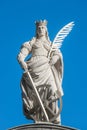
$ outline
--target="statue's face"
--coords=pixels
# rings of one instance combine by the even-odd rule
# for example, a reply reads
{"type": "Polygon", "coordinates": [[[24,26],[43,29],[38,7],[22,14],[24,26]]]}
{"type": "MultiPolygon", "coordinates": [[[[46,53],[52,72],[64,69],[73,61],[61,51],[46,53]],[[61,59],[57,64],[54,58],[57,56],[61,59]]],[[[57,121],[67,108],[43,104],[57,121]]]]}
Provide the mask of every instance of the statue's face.
{"type": "Polygon", "coordinates": [[[44,36],[45,36],[46,32],[46,30],[45,26],[38,26],[37,31],[37,33],[39,37],[44,36]]]}

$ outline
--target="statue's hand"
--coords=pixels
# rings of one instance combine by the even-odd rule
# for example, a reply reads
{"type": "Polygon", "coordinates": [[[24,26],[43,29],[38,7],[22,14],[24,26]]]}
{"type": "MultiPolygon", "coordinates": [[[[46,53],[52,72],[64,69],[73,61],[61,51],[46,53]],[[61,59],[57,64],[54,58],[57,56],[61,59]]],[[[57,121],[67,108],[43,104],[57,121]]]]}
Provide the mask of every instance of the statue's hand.
{"type": "Polygon", "coordinates": [[[54,64],[53,60],[51,59],[49,62],[49,63],[52,67],[54,64]]]}
{"type": "Polygon", "coordinates": [[[50,64],[51,66],[55,64],[59,58],[59,56],[58,55],[54,55],[54,57],[53,55],[50,61],[50,64]]]}
{"type": "Polygon", "coordinates": [[[22,61],[21,63],[21,67],[25,70],[29,69],[28,68],[27,64],[25,63],[27,62],[22,61]]]}

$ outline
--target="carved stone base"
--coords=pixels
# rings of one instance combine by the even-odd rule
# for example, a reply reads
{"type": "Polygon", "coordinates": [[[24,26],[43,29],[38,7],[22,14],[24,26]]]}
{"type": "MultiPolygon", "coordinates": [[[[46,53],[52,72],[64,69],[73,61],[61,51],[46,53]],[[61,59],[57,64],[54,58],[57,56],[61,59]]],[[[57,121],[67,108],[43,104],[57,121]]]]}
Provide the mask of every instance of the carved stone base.
{"type": "Polygon", "coordinates": [[[59,125],[48,123],[36,123],[34,124],[24,125],[12,128],[8,129],[11,130],[78,130],[75,128],[73,128],[65,126],[59,125]]]}

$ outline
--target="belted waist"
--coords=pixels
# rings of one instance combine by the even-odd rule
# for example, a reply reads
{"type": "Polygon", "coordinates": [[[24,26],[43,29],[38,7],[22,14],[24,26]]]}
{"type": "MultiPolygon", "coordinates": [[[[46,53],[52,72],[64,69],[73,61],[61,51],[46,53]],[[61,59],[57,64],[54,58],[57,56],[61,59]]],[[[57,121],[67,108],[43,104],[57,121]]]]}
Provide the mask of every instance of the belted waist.
{"type": "Polygon", "coordinates": [[[48,56],[48,52],[43,50],[38,49],[38,51],[36,50],[32,52],[32,56],[34,57],[35,56],[43,56],[47,57],[48,56]]]}
{"type": "Polygon", "coordinates": [[[47,57],[49,55],[43,54],[33,54],[32,57],[39,56],[43,56],[47,57]]]}

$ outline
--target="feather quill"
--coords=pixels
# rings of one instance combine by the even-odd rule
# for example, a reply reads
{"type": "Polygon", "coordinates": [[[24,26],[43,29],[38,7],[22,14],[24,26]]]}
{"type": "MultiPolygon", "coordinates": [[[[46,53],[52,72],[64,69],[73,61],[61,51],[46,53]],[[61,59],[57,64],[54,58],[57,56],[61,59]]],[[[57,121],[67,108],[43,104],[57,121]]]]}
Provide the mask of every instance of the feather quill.
{"type": "Polygon", "coordinates": [[[59,30],[53,41],[53,43],[51,49],[49,53],[49,57],[50,55],[52,50],[56,49],[57,47],[58,49],[61,48],[62,43],[67,35],[70,33],[74,25],[74,22],[71,22],[66,25],[61,29],[60,28],[60,32],[59,30]]]}

